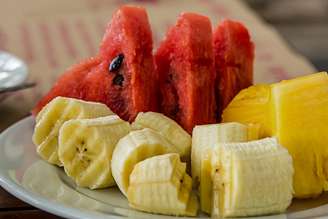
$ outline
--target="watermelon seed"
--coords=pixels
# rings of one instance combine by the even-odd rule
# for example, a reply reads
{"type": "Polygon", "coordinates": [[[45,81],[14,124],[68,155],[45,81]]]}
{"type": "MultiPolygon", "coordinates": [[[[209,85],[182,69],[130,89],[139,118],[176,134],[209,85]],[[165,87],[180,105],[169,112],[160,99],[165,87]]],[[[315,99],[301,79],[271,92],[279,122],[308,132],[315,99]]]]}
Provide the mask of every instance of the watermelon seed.
{"type": "Polygon", "coordinates": [[[165,81],[165,83],[169,84],[172,83],[173,77],[173,75],[172,74],[168,74],[168,76],[165,81]]]}
{"type": "Polygon", "coordinates": [[[169,80],[172,81],[173,79],[173,74],[171,73],[167,76],[169,76],[169,80]]]}
{"type": "Polygon", "coordinates": [[[176,116],[177,115],[179,111],[179,107],[178,104],[176,104],[173,109],[172,109],[170,114],[174,116],[176,116]]]}
{"type": "Polygon", "coordinates": [[[117,74],[113,79],[113,84],[116,85],[122,86],[123,84],[124,79],[123,75],[119,74],[117,74]]]}
{"type": "Polygon", "coordinates": [[[114,72],[118,70],[120,68],[124,58],[124,55],[121,53],[113,59],[109,66],[109,70],[110,72],[114,72]]]}

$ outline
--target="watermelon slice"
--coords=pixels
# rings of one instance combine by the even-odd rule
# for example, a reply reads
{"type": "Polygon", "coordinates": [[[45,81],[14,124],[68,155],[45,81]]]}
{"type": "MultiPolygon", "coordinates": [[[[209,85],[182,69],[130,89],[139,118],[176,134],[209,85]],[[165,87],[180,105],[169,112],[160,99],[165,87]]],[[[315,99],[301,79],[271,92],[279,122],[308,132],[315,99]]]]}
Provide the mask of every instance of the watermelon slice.
{"type": "Polygon", "coordinates": [[[229,20],[225,20],[218,26],[213,35],[214,41],[215,64],[216,70],[216,81],[218,113],[219,119],[220,121],[223,109],[228,105],[233,98],[239,91],[252,85],[253,81],[253,72],[254,50],[254,45],[251,41],[248,31],[241,23],[229,20]]]}
{"type": "Polygon", "coordinates": [[[50,91],[37,105],[33,111],[35,115],[41,110],[43,106],[57,96],[72,97],[92,101],[103,102],[122,118],[126,120],[132,121],[139,111],[157,111],[157,75],[154,69],[152,51],[152,36],[146,12],[142,7],[123,6],[115,12],[103,38],[100,48],[98,58],[76,66],[64,74],[50,91]]]}
{"type": "Polygon", "coordinates": [[[81,83],[89,72],[90,72],[100,64],[101,60],[97,57],[98,58],[91,58],[82,62],[78,64],[74,65],[61,75],[55,84],[47,94],[40,100],[32,111],[32,114],[35,115],[49,102],[54,98],[58,96],[62,96],[67,97],[82,99],[83,96],[82,83],[81,83]]]}
{"type": "Polygon", "coordinates": [[[190,133],[195,125],[202,124],[206,124],[215,122],[215,83],[214,55],[213,52],[211,23],[207,17],[192,13],[183,13],[179,18],[176,25],[169,30],[164,41],[162,42],[155,55],[156,68],[159,75],[160,96],[161,112],[174,119],[190,133]]]}
{"type": "Polygon", "coordinates": [[[138,112],[147,111],[157,111],[157,75],[154,69],[152,51],[152,35],[146,12],[143,8],[124,6],[119,9],[113,16],[111,23],[108,26],[101,45],[99,54],[103,60],[97,71],[95,71],[87,76],[84,88],[86,92],[85,100],[101,101],[106,104],[123,119],[133,121],[138,112]]]}

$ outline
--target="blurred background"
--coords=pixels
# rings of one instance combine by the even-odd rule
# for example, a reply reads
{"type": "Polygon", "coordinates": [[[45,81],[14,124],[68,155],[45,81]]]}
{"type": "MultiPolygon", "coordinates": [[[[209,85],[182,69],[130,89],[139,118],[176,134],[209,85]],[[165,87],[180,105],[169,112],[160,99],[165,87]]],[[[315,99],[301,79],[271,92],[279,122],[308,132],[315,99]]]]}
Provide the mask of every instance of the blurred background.
{"type": "Polygon", "coordinates": [[[6,115],[1,118],[0,129],[27,115],[36,103],[53,85],[56,80],[67,68],[84,59],[97,55],[98,49],[107,24],[115,10],[122,4],[140,5],[146,8],[152,29],[155,49],[163,38],[168,28],[175,23],[179,14],[188,11],[199,13],[209,17],[214,29],[222,19],[228,18],[241,21],[247,27],[255,44],[255,54],[254,73],[255,83],[269,83],[315,72],[314,66],[319,71],[328,70],[328,0],[277,0],[273,1],[265,0],[127,0],[34,0],[27,1],[17,0],[0,0],[0,50],[8,51],[24,60],[28,67],[28,75],[27,82],[36,82],[36,87],[13,93],[5,100],[0,102],[0,115],[6,115]]]}
{"type": "Polygon", "coordinates": [[[328,69],[328,0],[277,0],[273,1],[265,0],[246,0],[247,4],[253,9],[267,22],[275,27],[294,49],[305,56],[319,69],[328,69]]]}

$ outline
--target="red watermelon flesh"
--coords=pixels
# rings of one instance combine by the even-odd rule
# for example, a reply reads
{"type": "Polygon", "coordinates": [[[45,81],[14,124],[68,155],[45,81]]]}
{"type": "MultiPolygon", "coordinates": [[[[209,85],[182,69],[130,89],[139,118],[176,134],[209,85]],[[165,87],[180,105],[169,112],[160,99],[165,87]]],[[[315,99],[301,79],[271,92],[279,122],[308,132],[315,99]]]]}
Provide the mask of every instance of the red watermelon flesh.
{"type": "Polygon", "coordinates": [[[152,35],[146,12],[143,8],[136,7],[124,6],[119,9],[113,16],[111,23],[108,26],[101,45],[99,55],[103,61],[97,70],[87,76],[83,87],[86,95],[85,100],[99,101],[106,104],[116,113],[122,118],[126,120],[133,121],[138,112],[147,111],[157,111],[157,75],[154,68],[152,52],[152,35]],[[125,57],[120,68],[112,73],[107,69],[110,64],[120,53],[125,57]],[[120,78],[120,83],[115,83],[116,78],[120,78]]]}
{"type": "Polygon", "coordinates": [[[221,117],[222,111],[239,91],[252,85],[253,81],[254,44],[251,42],[249,32],[241,23],[229,20],[225,20],[218,26],[213,35],[214,41],[215,65],[216,69],[217,79],[216,83],[218,112],[219,120],[221,117]]]}
{"type": "Polygon", "coordinates": [[[152,51],[152,36],[146,12],[142,7],[123,6],[115,12],[107,28],[100,47],[99,56],[93,63],[77,65],[67,72],[61,77],[50,91],[37,105],[33,111],[35,115],[41,110],[43,106],[57,96],[64,96],[105,103],[109,107],[122,118],[126,120],[132,121],[138,112],[145,111],[157,111],[157,75],[154,69],[152,51]],[[110,63],[120,54],[124,56],[120,68],[110,73],[109,68],[110,63]],[[114,84],[119,78],[119,83],[114,84]]]}
{"type": "Polygon", "coordinates": [[[202,124],[206,124],[215,122],[215,82],[214,56],[213,52],[211,23],[207,17],[192,13],[184,13],[179,18],[176,25],[169,30],[164,41],[162,42],[155,55],[155,62],[159,77],[161,112],[174,119],[190,133],[195,125],[202,124]]]}
{"type": "Polygon", "coordinates": [[[82,82],[87,74],[90,72],[100,64],[101,60],[97,57],[98,58],[91,58],[82,62],[78,64],[74,65],[61,75],[55,84],[47,94],[40,100],[32,111],[32,114],[35,115],[49,102],[54,98],[58,96],[61,96],[81,99],[83,97],[82,82]]]}

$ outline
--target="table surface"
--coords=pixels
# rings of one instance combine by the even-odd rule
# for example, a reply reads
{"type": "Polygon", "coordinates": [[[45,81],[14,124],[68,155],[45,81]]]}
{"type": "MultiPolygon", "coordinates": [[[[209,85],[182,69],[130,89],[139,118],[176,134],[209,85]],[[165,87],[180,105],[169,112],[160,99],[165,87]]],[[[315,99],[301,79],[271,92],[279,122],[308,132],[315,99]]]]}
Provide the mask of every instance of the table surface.
{"type": "MultiPolygon", "coordinates": [[[[41,210],[39,210],[25,203],[14,197],[1,188],[0,189],[0,218],[32,218],[36,219],[41,218],[59,218],[59,217],[49,214],[41,210]]],[[[28,112],[27,110],[18,111],[17,108],[13,107],[12,102],[19,100],[19,94],[16,99],[12,98],[12,100],[5,101],[5,103],[1,103],[0,112],[1,117],[0,128],[0,132],[11,124],[26,116],[28,112]]],[[[33,71],[33,66],[37,66],[33,62],[33,58],[31,54],[25,54],[25,58],[33,71]]],[[[13,10],[15,5],[22,2],[16,1],[6,0],[9,6],[8,11],[13,10]]],[[[74,62],[81,57],[75,57],[70,59],[67,59],[67,63],[62,64],[62,66],[66,66],[70,63],[74,62]]],[[[90,3],[93,1],[85,0],[80,0],[88,3],[90,7],[99,7],[99,5],[90,3]]],[[[26,102],[28,107],[35,103],[25,98],[22,99],[26,102]]],[[[32,9],[28,14],[34,20],[35,15],[32,9]]],[[[283,25],[283,21],[279,20],[277,25],[278,29],[283,25]]],[[[1,24],[0,27],[0,50],[1,48],[1,41],[1,24]]],[[[43,3],[39,0],[35,0],[35,2],[39,2],[41,8],[43,3]]],[[[249,1],[253,4],[252,6],[256,5],[257,1],[249,1]]],[[[57,10],[61,12],[58,14],[64,13],[62,9],[57,10]]],[[[271,24],[275,25],[273,17],[271,24]]],[[[93,46],[89,46],[89,50],[92,50],[93,46]]],[[[6,10],[0,10],[0,14],[6,10]]],[[[50,64],[55,64],[57,63],[52,63],[50,58],[50,64]]],[[[48,89],[48,87],[44,87],[43,90],[48,89]]],[[[267,21],[270,21],[270,18],[266,18],[267,21]]],[[[306,51],[301,49],[303,48],[299,48],[300,51],[306,51]]],[[[284,33],[289,33],[286,29],[284,33]]],[[[13,53],[17,52],[14,48],[13,53]]],[[[11,20],[12,17],[7,14],[11,20]]],[[[327,28],[323,30],[325,30],[328,34],[327,28]]],[[[103,0],[102,3],[106,2],[106,0],[103,0]]],[[[38,63],[39,66],[42,66],[42,64],[38,63]]],[[[19,10],[23,10],[22,8],[18,8],[19,10]]],[[[302,32],[305,30],[301,29],[300,31],[302,32]]],[[[294,32],[294,36],[298,36],[294,32]]],[[[74,6],[69,6],[72,7],[74,10],[74,6]]],[[[51,1],[56,3],[57,1],[51,1]]],[[[146,2],[152,2],[151,0],[146,2]]],[[[297,4],[300,4],[299,0],[297,4]]],[[[266,10],[265,14],[268,14],[266,10]]],[[[63,9],[65,7],[62,5],[63,9]]],[[[263,7],[261,10],[263,11],[263,7]]]]}
{"type": "Polygon", "coordinates": [[[27,219],[31,218],[36,219],[47,218],[51,219],[54,218],[61,218],[56,216],[55,216],[38,209],[37,209],[18,199],[11,195],[1,188],[0,189],[0,218],[13,218],[17,219],[22,218],[27,219]]]}

